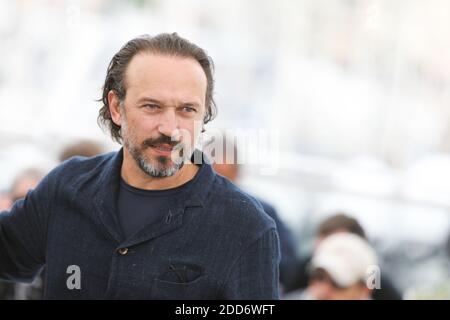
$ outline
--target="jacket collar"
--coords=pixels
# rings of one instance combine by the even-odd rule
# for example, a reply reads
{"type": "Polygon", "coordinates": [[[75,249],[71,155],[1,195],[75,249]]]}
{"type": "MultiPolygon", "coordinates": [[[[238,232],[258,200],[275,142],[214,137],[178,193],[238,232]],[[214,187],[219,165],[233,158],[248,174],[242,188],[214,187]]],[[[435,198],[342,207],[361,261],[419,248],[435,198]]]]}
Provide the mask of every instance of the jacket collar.
{"type": "MultiPolygon", "coordinates": [[[[93,198],[95,207],[99,213],[100,219],[110,235],[118,242],[120,243],[122,239],[121,229],[118,221],[117,212],[117,202],[120,184],[120,176],[123,159],[123,147],[120,150],[111,156],[102,169],[98,181],[98,186],[94,192],[93,198]]],[[[184,213],[185,208],[198,206],[203,207],[207,196],[211,188],[215,178],[215,174],[205,155],[200,150],[195,150],[191,160],[194,164],[200,161],[198,175],[192,185],[192,192],[188,194],[184,193],[180,196],[174,198],[166,219],[173,222],[167,226],[167,230],[163,229],[157,233],[165,232],[182,224],[182,213],[184,213]]]]}

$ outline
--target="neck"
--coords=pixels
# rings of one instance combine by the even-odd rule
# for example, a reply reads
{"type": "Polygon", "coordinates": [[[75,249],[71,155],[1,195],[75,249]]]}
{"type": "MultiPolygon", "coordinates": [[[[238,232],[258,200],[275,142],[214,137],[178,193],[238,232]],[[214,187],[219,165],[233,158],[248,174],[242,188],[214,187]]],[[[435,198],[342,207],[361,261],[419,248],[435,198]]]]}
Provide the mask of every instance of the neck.
{"type": "Polygon", "coordinates": [[[142,171],[126,148],[124,146],[123,151],[123,161],[121,169],[121,176],[125,181],[128,184],[136,188],[147,190],[161,190],[175,188],[193,179],[199,169],[197,165],[193,164],[186,164],[177,172],[173,176],[160,178],[161,177],[152,177],[142,171]]]}

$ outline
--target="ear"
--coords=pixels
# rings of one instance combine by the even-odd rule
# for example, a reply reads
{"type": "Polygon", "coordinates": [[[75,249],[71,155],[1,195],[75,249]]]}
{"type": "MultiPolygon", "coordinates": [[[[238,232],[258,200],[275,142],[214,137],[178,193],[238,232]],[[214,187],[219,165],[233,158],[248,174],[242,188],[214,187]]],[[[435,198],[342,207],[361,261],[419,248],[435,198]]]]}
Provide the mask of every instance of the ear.
{"type": "Polygon", "coordinates": [[[120,101],[115,91],[111,90],[108,93],[108,97],[109,109],[111,116],[112,121],[116,124],[116,125],[121,126],[120,102],[120,101]]]}

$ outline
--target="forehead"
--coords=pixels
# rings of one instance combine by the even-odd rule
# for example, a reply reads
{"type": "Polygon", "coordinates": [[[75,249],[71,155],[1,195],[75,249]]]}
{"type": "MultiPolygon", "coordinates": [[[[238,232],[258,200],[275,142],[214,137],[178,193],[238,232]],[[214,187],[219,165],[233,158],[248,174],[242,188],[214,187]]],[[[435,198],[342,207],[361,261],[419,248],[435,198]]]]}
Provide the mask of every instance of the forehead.
{"type": "Polygon", "coordinates": [[[207,78],[200,64],[192,58],[165,55],[150,53],[139,53],[130,61],[125,74],[125,84],[127,89],[127,93],[138,99],[144,96],[150,96],[153,98],[162,100],[185,99],[196,99],[203,104],[205,99],[207,86],[207,78]]]}

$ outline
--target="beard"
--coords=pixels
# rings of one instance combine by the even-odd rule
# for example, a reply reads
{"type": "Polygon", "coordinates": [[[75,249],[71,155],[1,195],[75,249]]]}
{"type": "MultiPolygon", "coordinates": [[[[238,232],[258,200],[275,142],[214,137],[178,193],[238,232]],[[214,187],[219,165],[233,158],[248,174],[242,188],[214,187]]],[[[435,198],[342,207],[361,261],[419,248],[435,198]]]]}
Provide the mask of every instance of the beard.
{"type": "Polygon", "coordinates": [[[123,140],[125,146],[140,169],[149,176],[156,178],[163,178],[172,176],[182,168],[188,157],[182,142],[178,141],[172,141],[171,137],[164,135],[154,138],[149,138],[138,144],[136,137],[132,133],[128,132],[125,122],[122,126],[122,132],[127,132],[123,140]],[[171,156],[158,156],[150,157],[145,153],[146,149],[160,146],[162,144],[172,146],[171,156]]]}

